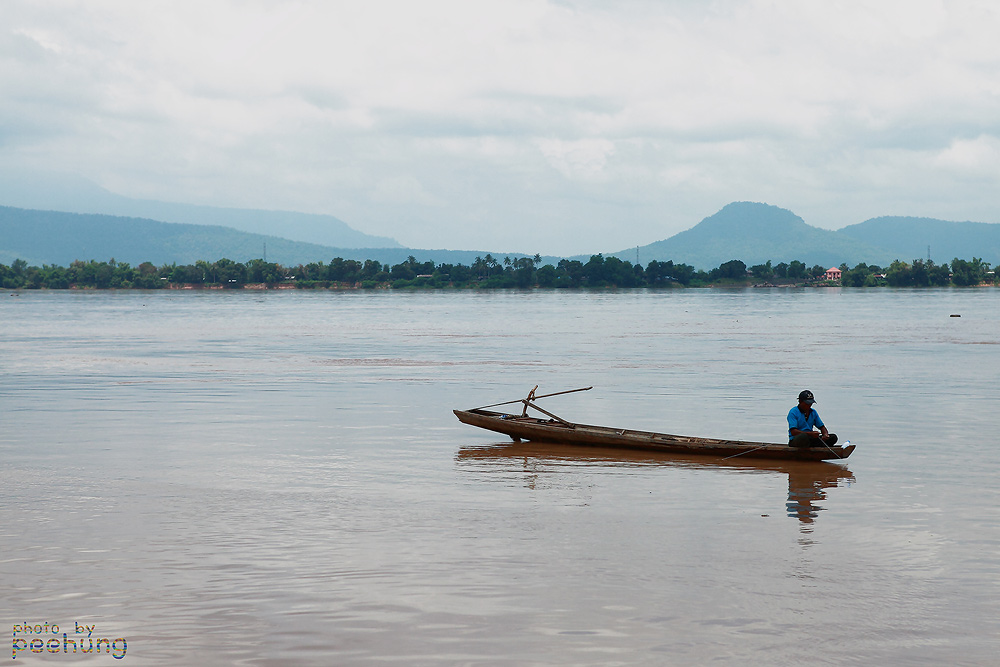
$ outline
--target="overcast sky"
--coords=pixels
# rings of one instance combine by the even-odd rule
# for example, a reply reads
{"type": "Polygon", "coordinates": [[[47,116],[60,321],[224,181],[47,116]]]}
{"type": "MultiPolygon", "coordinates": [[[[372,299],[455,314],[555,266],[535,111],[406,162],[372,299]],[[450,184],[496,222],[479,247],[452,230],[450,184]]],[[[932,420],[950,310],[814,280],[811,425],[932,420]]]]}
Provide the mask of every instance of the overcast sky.
{"type": "Polygon", "coordinates": [[[406,246],[570,254],[614,251],[668,238],[733,201],[762,201],[792,210],[813,226],[834,229],[880,215],[914,215],[1000,223],[1000,4],[993,0],[556,1],[552,0],[448,1],[86,0],[3,0],[0,4],[0,158],[5,166],[73,172],[125,196],[232,207],[286,209],[335,215],[360,231],[393,237],[406,246]]]}

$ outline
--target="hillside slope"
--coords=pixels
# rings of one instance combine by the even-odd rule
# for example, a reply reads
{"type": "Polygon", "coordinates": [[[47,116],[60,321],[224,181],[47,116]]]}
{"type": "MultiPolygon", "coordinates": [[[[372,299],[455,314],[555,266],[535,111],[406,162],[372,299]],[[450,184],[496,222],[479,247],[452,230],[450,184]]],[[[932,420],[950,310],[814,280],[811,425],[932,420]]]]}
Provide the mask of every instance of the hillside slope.
{"type": "MultiPolygon", "coordinates": [[[[384,263],[399,264],[411,255],[421,262],[472,264],[477,256],[485,257],[488,253],[483,251],[430,250],[405,248],[342,248],[298,242],[278,237],[247,233],[219,226],[168,223],[145,219],[0,207],[0,263],[9,265],[18,258],[36,266],[47,264],[67,266],[74,260],[120,261],[135,265],[148,261],[158,266],[165,264],[191,264],[199,260],[212,261],[225,258],[240,262],[263,257],[265,244],[268,261],[290,266],[315,262],[327,263],[335,257],[358,260],[372,259],[384,263]]],[[[543,258],[548,262],[556,262],[559,258],[543,258]]],[[[493,252],[501,260],[506,254],[493,252]]],[[[524,256],[518,253],[510,253],[511,257],[524,256]]]]}
{"type": "Polygon", "coordinates": [[[281,237],[294,241],[334,247],[355,248],[401,248],[401,244],[390,238],[370,235],[353,229],[343,221],[332,216],[296,212],[215,207],[129,198],[110,192],[79,176],[45,173],[18,173],[3,169],[0,173],[0,205],[28,209],[139,218],[182,224],[222,226],[250,233],[281,237]]]}
{"type": "MultiPolygon", "coordinates": [[[[771,260],[773,264],[798,260],[810,265],[837,266],[844,262],[852,265],[859,262],[874,263],[884,262],[891,253],[852,237],[810,226],[791,211],[763,203],[735,202],[724,207],[717,213],[704,219],[694,227],[666,239],[638,248],[639,261],[644,265],[653,260],[685,263],[701,269],[709,269],[736,258],[750,266],[771,260]]],[[[636,261],[635,248],[611,253],[624,260],[636,261]]]]}
{"type": "Polygon", "coordinates": [[[949,263],[955,258],[970,260],[975,256],[996,265],[1000,262],[1000,224],[973,222],[951,222],[932,218],[883,216],[842,228],[839,233],[865,243],[894,249],[896,259],[910,263],[917,258],[927,259],[929,248],[931,258],[936,264],[949,263]]]}

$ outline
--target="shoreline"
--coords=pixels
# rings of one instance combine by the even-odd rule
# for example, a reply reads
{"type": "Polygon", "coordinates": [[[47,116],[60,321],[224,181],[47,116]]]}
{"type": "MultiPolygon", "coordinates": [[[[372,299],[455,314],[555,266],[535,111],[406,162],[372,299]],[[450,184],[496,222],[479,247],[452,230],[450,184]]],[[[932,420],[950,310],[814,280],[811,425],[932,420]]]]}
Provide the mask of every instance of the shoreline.
{"type": "Polygon", "coordinates": [[[294,290],[339,292],[344,291],[533,291],[574,291],[643,290],[662,291],[696,289],[735,290],[784,289],[814,289],[837,288],[853,290],[883,289],[887,288],[916,290],[940,288],[958,289],[995,288],[997,284],[985,283],[960,287],[955,285],[935,286],[896,286],[884,285],[865,287],[855,287],[826,282],[822,283],[748,284],[667,285],[663,286],[624,287],[615,285],[566,287],[551,287],[545,286],[517,287],[474,285],[418,285],[394,286],[390,283],[379,283],[374,285],[350,284],[344,283],[326,286],[301,286],[294,283],[251,283],[235,285],[185,283],[172,283],[155,288],[125,286],[101,287],[82,285],[70,285],[66,287],[28,287],[8,288],[11,297],[20,293],[69,291],[74,292],[120,291],[138,291],[147,292],[170,291],[286,291],[294,290]]]}

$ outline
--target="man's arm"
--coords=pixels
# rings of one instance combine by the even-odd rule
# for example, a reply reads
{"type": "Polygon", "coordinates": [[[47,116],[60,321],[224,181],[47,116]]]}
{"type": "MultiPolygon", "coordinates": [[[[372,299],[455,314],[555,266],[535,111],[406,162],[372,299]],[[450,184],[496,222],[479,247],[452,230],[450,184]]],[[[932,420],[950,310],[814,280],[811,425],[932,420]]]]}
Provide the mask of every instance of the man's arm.
{"type": "Polygon", "coordinates": [[[801,434],[806,434],[813,438],[818,438],[822,437],[825,441],[829,434],[828,430],[819,417],[818,413],[811,414],[810,417],[805,419],[805,426],[810,427],[807,429],[799,429],[795,420],[794,407],[789,415],[790,433],[791,437],[795,437],[801,434]],[[818,431],[812,429],[813,422],[821,429],[818,431]]]}

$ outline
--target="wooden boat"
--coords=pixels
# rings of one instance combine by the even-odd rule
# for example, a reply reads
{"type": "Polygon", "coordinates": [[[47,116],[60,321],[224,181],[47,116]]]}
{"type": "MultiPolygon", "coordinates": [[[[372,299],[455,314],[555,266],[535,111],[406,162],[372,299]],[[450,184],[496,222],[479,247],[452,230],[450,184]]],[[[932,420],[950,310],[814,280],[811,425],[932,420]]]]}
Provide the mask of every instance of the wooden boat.
{"type": "Polygon", "coordinates": [[[524,440],[612,448],[655,451],[682,454],[704,455],[723,458],[746,457],[761,459],[803,460],[811,461],[847,459],[857,446],[853,444],[796,448],[781,444],[684,436],[637,430],[589,425],[569,422],[537,406],[534,401],[541,398],[591,389],[591,387],[535,396],[536,386],[526,398],[465,410],[453,410],[456,417],[463,423],[506,435],[516,441],[524,440]],[[524,404],[520,415],[486,409],[515,403],[524,404]],[[528,415],[529,408],[541,413],[544,417],[528,415]]]}

